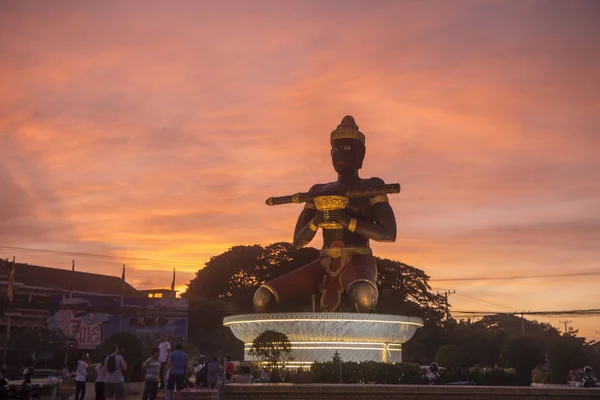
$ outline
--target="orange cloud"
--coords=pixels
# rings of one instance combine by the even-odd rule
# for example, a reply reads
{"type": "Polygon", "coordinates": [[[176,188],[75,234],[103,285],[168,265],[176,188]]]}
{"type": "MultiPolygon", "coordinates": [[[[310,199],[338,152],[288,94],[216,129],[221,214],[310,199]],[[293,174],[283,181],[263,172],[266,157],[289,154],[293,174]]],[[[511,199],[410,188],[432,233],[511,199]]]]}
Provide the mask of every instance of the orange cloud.
{"type": "MultiPolygon", "coordinates": [[[[402,183],[403,193],[391,197],[400,229],[396,244],[373,244],[378,255],[398,259],[426,270],[433,278],[579,271],[594,268],[598,257],[600,189],[598,156],[600,52],[594,38],[599,36],[596,2],[558,3],[463,2],[441,3],[383,1],[377,2],[228,2],[227,7],[208,2],[182,1],[176,9],[154,1],[141,8],[128,4],[9,2],[0,5],[0,26],[12,35],[0,35],[0,149],[0,244],[189,262],[193,266],[181,266],[180,285],[211,257],[234,245],[290,240],[299,206],[265,207],[265,197],[307,190],[313,183],[335,179],[329,160],[328,135],[344,115],[352,113],[367,136],[367,156],[362,174],[402,183]]],[[[595,294],[595,276],[584,279],[457,282],[454,288],[482,301],[522,308],[586,308],[595,294]]],[[[171,266],[132,261],[127,278],[140,287],[169,286],[171,266]]],[[[88,259],[76,261],[82,269],[119,275],[120,262],[88,259]]],[[[17,255],[26,262],[69,268],[71,258],[27,253],[17,255]]],[[[456,296],[455,308],[484,306],[456,296]]],[[[594,337],[592,318],[579,322],[585,334],[594,337]]]]}

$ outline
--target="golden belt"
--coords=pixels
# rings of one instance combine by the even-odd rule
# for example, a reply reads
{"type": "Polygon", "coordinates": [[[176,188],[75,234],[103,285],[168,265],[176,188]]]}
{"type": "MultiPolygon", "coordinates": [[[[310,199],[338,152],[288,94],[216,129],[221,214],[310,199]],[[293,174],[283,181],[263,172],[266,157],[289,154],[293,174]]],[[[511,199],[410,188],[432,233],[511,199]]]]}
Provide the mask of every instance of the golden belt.
{"type": "Polygon", "coordinates": [[[324,248],[320,250],[320,256],[323,257],[339,258],[343,256],[362,255],[372,255],[372,249],[368,247],[343,247],[345,248],[337,247],[330,248],[324,248]]]}

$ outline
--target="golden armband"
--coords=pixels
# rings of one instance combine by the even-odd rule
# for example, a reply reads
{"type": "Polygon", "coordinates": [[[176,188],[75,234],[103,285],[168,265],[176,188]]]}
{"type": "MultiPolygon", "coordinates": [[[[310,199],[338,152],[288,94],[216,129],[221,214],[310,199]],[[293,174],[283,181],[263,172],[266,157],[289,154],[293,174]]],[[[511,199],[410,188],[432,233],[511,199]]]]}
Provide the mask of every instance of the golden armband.
{"type": "Polygon", "coordinates": [[[314,224],[312,220],[309,223],[309,227],[311,231],[316,232],[318,231],[318,226],[314,224]]]}
{"type": "Polygon", "coordinates": [[[370,198],[370,204],[373,205],[377,203],[388,203],[389,201],[388,196],[386,195],[379,195],[370,198]]]}
{"type": "Polygon", "coordinates": [[[350,232],[354,232],[356,228],[357,224],[357,219],[355,218],[351,218],[347,228],[350,232]]]}

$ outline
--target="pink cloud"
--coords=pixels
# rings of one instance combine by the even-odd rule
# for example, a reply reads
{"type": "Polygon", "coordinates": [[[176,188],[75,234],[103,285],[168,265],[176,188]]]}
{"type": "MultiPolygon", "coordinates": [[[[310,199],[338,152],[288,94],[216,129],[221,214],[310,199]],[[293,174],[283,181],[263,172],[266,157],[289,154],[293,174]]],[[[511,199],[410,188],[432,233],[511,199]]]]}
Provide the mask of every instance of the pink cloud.
{"type": "MultiPolygon", "coordinates": [[[[400,234],[396,244],[373,245],[379,255],[395,258],[424,269],[435,278],[571,270],[596,267],[600,195],[598,172],[600,52],[594,40],[600,33],[594,19],[598,6],[593,2],[460,2],[431,4],[424,2],[303,2],[237,1],[224,6],[211,2],[181,1],[176,8],[157,1],[145,5],[87,2],[10,2],[0,5],[0,26],[12,34],[0,36],[0,143],[4,156],[0,161],[0,244],[203,263],[233,245],[290,240],[298,206],[265,207],[265,197],[306,190],[315,182],[335,179],[329,160],[328,136],[345,114],[353,114],[368,140],[364,174],[403,184],[403,193],[392,197],[400,234]]],[[[594,292],[579,278],[563,286],[565,301],[544,294],[545,287],[557,288],[552,280],[461,284],[486,301],[531,307],[546,304],[584,307],[585,294],[594,292]]],[[[162,283],[161,267],[137,262],[131,265],[131,281],[144,287],[162,283]]],[[[82,261],[82,268],[119,275],[120,262],[82,261]]],[[[68,268],[69,258],[19,253],[35,262],[68,268]]],[[[193,273],[194,266],[182,268],[182,276],[193,273]]]]}

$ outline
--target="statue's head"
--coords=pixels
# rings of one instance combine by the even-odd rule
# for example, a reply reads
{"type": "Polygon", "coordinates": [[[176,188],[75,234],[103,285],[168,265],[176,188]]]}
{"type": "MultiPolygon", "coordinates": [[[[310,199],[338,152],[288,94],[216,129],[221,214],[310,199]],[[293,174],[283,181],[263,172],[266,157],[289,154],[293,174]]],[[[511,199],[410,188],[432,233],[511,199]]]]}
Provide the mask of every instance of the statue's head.
{"type": "Polygon", "coordinates": [[[365,156],[366,149],[365,144],[365,135],[360,131],[352,116],[345,116],[340,124],[331,134],[331,155],[334,168],[337,173],[342,173],[362,168],[363,161],[365,156]]]}

